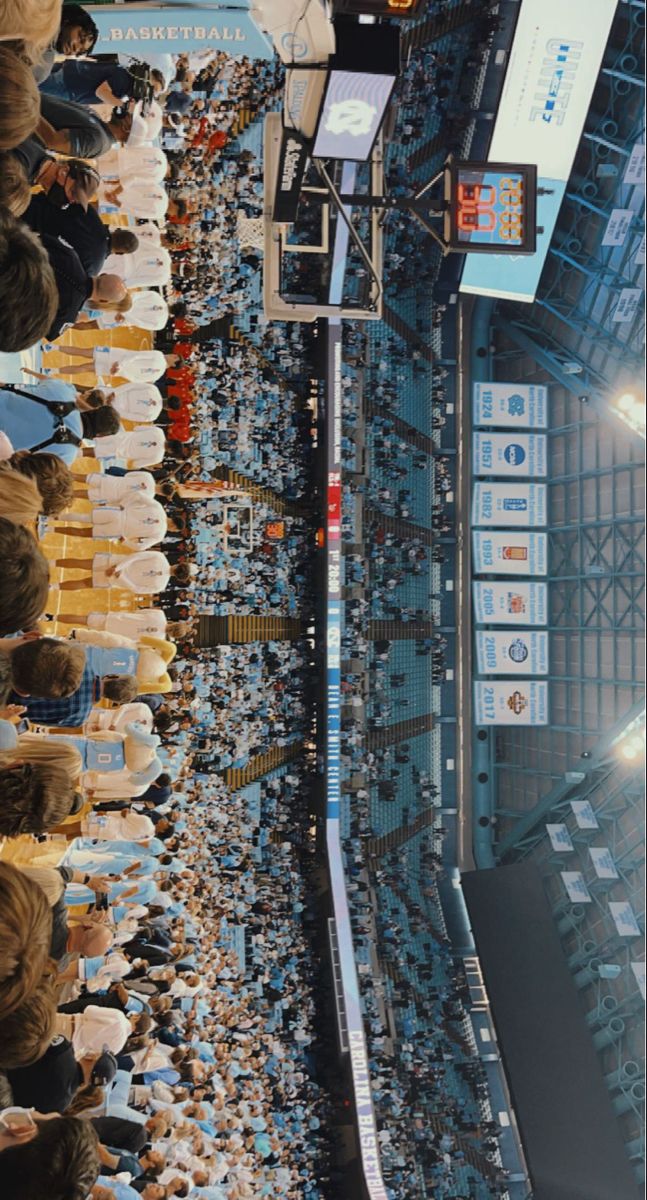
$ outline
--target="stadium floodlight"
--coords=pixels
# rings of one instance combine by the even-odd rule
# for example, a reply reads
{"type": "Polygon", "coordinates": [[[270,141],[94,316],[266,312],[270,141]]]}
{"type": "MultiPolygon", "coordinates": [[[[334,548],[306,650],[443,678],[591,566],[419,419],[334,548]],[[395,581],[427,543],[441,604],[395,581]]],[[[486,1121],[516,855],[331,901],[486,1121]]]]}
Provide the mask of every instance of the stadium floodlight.
{"type": "Polygon", "coordinates": [[[645,396],[637,391],[627,390],[618,395],[613,402],[612,407],[621,420],[642,437],[646,437],[646,415],[645,396]]]}
{"type": "Polygon", "coordinates": [[[646,736],[645,710],[631,721],[612,743],[612,748],[618,756],[629,764],[637,763],[645,758],[646,736]]]}

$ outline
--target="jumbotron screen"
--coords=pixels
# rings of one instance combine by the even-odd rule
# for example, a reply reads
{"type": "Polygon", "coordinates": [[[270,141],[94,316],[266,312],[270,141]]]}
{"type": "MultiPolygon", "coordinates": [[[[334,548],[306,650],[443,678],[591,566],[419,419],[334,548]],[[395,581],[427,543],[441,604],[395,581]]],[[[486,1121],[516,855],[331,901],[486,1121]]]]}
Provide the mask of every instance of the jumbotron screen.
{"type": "Polygon", "coordinates": [[[369,158],[395,83],[395,75],[375,74],[333,69],[329,74],[313,150],[314,157],[346,160],[365,161],[369,158]]]}

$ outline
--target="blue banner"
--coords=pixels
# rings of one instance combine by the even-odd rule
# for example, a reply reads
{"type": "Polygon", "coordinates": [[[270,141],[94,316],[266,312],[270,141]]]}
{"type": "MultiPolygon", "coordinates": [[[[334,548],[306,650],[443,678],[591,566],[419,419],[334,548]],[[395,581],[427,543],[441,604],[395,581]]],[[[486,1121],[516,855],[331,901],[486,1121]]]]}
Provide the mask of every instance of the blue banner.
{"type": "Polygon", "coordinates": [[[166,6],[161,4],[121,4],[113,6],[86,6],[99,30],[99,37],[95,47],[95,53],[122,53],[146,60],[146,53],[165,53],[178,54],[207,48],[222,51],[233,57],[246,56],[251,59],[271,59],[274,52],[270,41],[257,26],[246,7],[191,4],[187,5],[175,4],[166,6]]]}

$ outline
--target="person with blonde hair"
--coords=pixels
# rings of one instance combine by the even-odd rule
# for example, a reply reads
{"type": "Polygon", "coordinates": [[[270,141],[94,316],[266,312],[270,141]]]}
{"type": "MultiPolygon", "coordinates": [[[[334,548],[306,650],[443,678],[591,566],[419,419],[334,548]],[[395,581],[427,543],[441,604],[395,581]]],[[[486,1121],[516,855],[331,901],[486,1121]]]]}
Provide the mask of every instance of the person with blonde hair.
{"type": "Polygon", "coordinates": [[[97,672],[105,677],[120,673],[132,675],[136,678],[140,693],[163,693],[171,690],[172,682],[167,669],[176,654],[176,646],[168,640],[143,634],[137,639],[103,630],[79,626],[72,631],[70,636],[76,641],[94,648],[93,661],[101,665],[97,672]]]}
{"type": "Polygon", "coordinates": [[[0,1020],[5,1019],[34,992],[47,969],[52,935],[52,917],[50,907],[42,890],[13,865],[0,860],[0,1020]]]}
{"type": "Polygon", "coordinates": [[[0,150],[11,150],[22,143],[34,133],[40,119],[40,96],[28,59],[11,45],[0,41],[0,150]]]}
{"type": "Polygon", "coordinates": [[[0,41],[23,41],[36,58],[55,39],[61,26],[62,0],[0,0],[0,41]]]}
{"type": "Polygon", "coordinates": [[[46,516],[59,516],[74,500],[74,477],[65,461],[58,455],[45,451],[32,452],[23,450],[13,452],[7,463],[13,475],[16,471],[36,484],[41,497],[42,513],[46,516]]]}
{"type": "Polygon", "coordinates": [[[19,472],[12,470],[6,463],[0,463],[0,516],[32,529],[43,510],[43,499],[35,482],[19,472]]]}

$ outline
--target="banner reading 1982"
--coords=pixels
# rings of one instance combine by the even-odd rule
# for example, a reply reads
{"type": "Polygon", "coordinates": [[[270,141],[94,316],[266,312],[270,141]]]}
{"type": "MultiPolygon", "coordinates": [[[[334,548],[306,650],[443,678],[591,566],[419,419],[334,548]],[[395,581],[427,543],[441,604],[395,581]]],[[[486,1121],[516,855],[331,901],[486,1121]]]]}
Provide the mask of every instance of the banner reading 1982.
{"type": "Polygon", "coordinates": [[[507,526],[512,525],[520,527],[541,526],[547,524],[547,488],[545,484],[527,483],[512,483],[479,481],[474,484],[471,523],[475,526],[507,526]]]}

